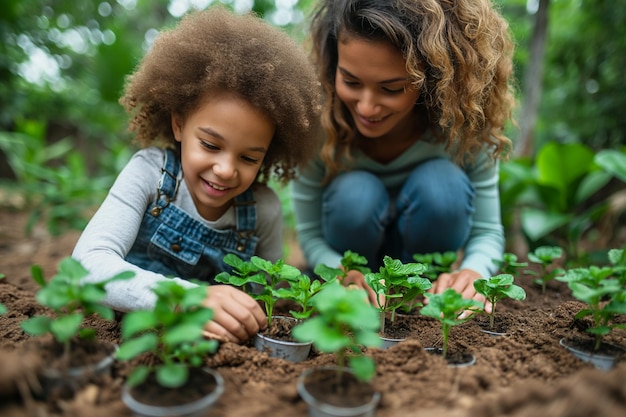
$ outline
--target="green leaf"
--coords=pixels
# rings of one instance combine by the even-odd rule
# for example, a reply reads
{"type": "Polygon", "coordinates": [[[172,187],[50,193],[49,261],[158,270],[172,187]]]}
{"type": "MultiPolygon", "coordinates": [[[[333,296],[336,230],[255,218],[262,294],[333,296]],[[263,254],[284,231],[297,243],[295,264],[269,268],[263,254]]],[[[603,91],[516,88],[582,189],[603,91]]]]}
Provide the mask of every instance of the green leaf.
{"type": "Polygon", "coordinates": [[[143,353],[152,351],[158,347],[158,337],[152,333],[146,333],[134,339],[129,340],[122,343],[116,353],[116,357],[121,360],[129,360],[143,353]]]}
{"type": "Polygon", "coordinates": [[[70,340],[78,331],[83,320],[83,313],[75,313],[69,315],[60,317],[54,320],[50,324],[50,330],[55,337],[59,342],[66,342],[70,340]]]}
{"type": "Polygon", "coordinates": [[[52,319],[48,317],[44,316],[36,316],[26,320],[21,323],[21,328],[30,335],[37,336],[45,334],[50,331],[50,326],[52,319]]]}
{"type": "Polygon", "coordinates": [[[372,379],[376,372],[376,367],[375,363],[372,358],[365,356],[352,356],[348,358],[348,361],[351,369],[357,378],[362,381],[368,381],[372,379]]]}
{"type": "Polygon", "coordinates": [[[157,380],[162,386],[170,388],[177,388],[185,384],[187,380],[189,371],[186,366],[179,364],[168,364],[164,365],[157,369],[156,376],[157,380]]]}
{"type": "Polygon", "coordinates": [[[563,214],[542,210],[527,208],[522,211],[521,216],[522,229],[531,241],[536,241],[548,235],[554,231],[570,222],[572,217],[570,214],[563,214]]]}
{"type": "Polygon", "coordinates": [[[150,372],[150,367],[143,365],[139,365],[134,369],[132,370],[127,379],[126,382],[131,388],[138,385],[145,381],[148,376],[150,372]]]}
{"type": "Polygon", "coordinates": [[[31,268],[31,275],[34,281],[41,287],[45,287],[47,283],[46,282],[44,276],[42,267],[38,265],[32,265],[31,268]]]}
{"type": "Polygon", "coordinates": [[[198,339],[202,336],[203,328],[195,324],[182,324],[167,330],[163,337],[163,342],[170,346],[176,346],[183,343],[188,342],[192,342],[198,339]]]}
{"type": "Polygon", "coordinates": [[[598,152],[595,156],[595,162],[605,170],[614,175],[622,181],[626,183],[626,154],[615,150],[606,149],[598,152]]]}
{"type": "Polygon", "coordinates": [[[133,336],[137,333],[152,329],[156,327],[158,323],[157,318],[152,311],[142,310],[137,310],[126,314],[123,319],[121,327],[121,334],[123,339],[127,339],[133,336]]]}

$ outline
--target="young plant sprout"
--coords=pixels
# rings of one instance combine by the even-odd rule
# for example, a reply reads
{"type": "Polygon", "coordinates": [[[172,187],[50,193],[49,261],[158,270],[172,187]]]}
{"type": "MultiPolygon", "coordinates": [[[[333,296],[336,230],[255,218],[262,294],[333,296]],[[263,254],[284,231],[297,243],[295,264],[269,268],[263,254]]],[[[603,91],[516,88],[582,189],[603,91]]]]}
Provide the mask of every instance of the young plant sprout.
{"type": "Polygon", "coordinates": [[[121,333],[123,341],[115,356],[121,360],[129,360],[145,353],[151,353],[159,359],[158,363],[151,365],[139,365],[129,375],[127,381],[129,386],[140,385],[153,371],[158,383],[164,387],[175,388],[182,386],[188,381],[190,369],[202,367],[206,356],[216,351],[218,344],[217,340],[208,340],[203,337],[204,326],[213,316],[213,310],[202,305],[207,293],[207,286],[185,288],[173,281],[160,281],[153,290],[157,297],[157,301],[153,310],[138,310],[127,313],[122,322],[121,333]]]}
{"type": "Polygon", "coordinates": [[[443,341],[442,352],[442,357],[446,359],[449,341],[449,333],[452,327],[463,323],[470,319],[472,315],[462,318],[462,313],[467,311],[478,310],[482,308],[482,303],[472,299],[464,299],[460,293],[451,288],[447,288],[443,293],[437,294],[424,294],[428,299],[428,303],[420,309],[421,314],[426,316],[433,317],[441,323],[443,341]]]}
{"type": "Polygon", "coordinates": [[[335,353],[338,367],[337,378],[341,380],[344,368],[348,365],[358,379],[365,381],[369,380],[375,375],[375,364],[372,358],[364,355],[361,347],[378,347],[383,342],[378,334],[379,323],[377,310],[367,302],[367,296],[365,291],[361,289],[348,289],[336,281],[332,281],[313,297],[312,301],[317,314],[298,325],[293,329],[292,334],[295,339],[304,342],[313,341],[313,345],[322,353],[335,353]]]}
{"type": "Polygon", "coordinates": [[[556,268],[550,269],[550,267],[554,262],[556,260],[562,257],[563,252],[562,248],[555,246],[540,246],[530,253],[528,255],[529,260],[534,263],[541,265],[541,271],[539,274],[533,271],[526,271],[527,273],[540,276],[534,282],[542,287],[542,293],[545,293],[547,282],[552,280],[556,277],[562,275],[565,271],[561,268],[556,268]]]}
{"type": "Polygon", "coordinates": [[[523,300],[526,298],[526,294],[523,288],[514,284],[514,277],[510,274],[501,274],[487,278],[480,278],[474,281],[474,287],[476,291],[484,296],[492,305],[492,310],[489,315],[490,319],[490,328],[493,329],[494,325],[497,302],[505,298],[510,298],[516,300],[523,300]]]}
{"type": "Polygon", "coordinates": [[[427,266],[427,270],[423,275],[430,279],[431,281],[435,281],[441,273],[447,273],[451,271],[452,265],[456,262],[458,257],[456,251],[448,251],[444,252],[436,252],[421,254],[414,254],[413,259],[417,262],[425,264],[427,266]]]}
{"type": "Polygon", "coordinates": [[[245,261],[234,254],[227,254],[224,258],[224,262],[233,267],[233,275],[225,271],[218,274],[215,278],[216,282],[228,284],[239,287],[244,287],[253,299],[264,302],[268,323],[271,326],[275,302],[281,297],[277,287],[279,283],[286,282],[290,283],[298,281],[302,274],[300,270],[294,266],[288,265],[281,259],[273,263],[260,257],[254,256],[249,261],[245,261]],[[259,285],[263,289],[259,292],[251,291],[250,286],[255,284],[259,285]]]}
{"type": "Polygon", "coordinates": [[[106,294],[105,286],[112,281],[128,279],[134,276],[133,272],[128,271],[120,273],[104,281],[96,283],[82,282],[89,273],[80,262],[70,257],[66,257],[60,262],[57,274],[47,282],[44,277],[42,268],[38,265],[32,265],[31,274],[34,281],[41,287],[36,294],[36,299],[40,305],[50,308],[54,313],[55,317],[41,316],[35,316],[25,320],[21,324],[22,329],[31,335],[36,336],[51,334],[57,342],[64,346],[64,358],[69,358],[71,341],[74,337],[89,339],[94,338],[96,333],[95,329],[83,326],[84,319],[89,315],[94,314],[111,321],[114,317],[114,312],[100,303],[106,294]]]}
{"type": "Polygon", "coordinates": [[[337,279],[342,283],[349,271],[354,270],[359,271],[365,275],[371,271],[367,266],[367,259],[357,253],[347,250],[349,251],[345,251],[340,262],[341,264],[341,268],[330,267],[324,264],[320,264],[316,265],[314,272],[323,279],[328,282],[337,279]]]}
{"type": "MultiPolygon", "coordinates": [[[[598,350],[601,346],[603,337],[607,335],[615,328],[626,328],[625,324],[615,322],[615,318],[621,314],[626,314],[626,289],[623,282],[623,270],[621,265],[615,263],[611,266],[600,267],[593,265],[587,268],[576,268],[568,270],[564,275],[555,279],[567,283],[574,297],[588,306],[580,311],[574,316],[576,320],[586,317],[591,316],[594,325],[585,330],[595,337],[594,350],[598,350]]],[[[620,261],[620,255],[614,251],[614,256],[609,258],[613,261],[620,261]]]]}
{"type": "Polygon", "coordinates": [[[302,274],[295,280],[289,281],[289,288],[278,288],[275,293],[277,298],[282,299],[290,300],[294,302],[300,307],[300,311],[290,310],[290,314],[295,318],[301,320],[308,318],[314,311],[312,301],[312,297],[322,289],[330,281],[311,280],[306,274],[302,274]]]}
{"type": "Polygon", "coordinates": [[[365,274],[366,283],[379,295],[378,299],[378,308],[380,312],[381,332],[384,332],[385,320],[385,313],[391,312],[390,322],[394,322],[397,309],[401,308],[408,310],[422,305],[416,301],[417,297],[421,296],[433,286],[430,280],[421,276],[427,271],[427,266],[420,263],[410,263],[404,264],[399,260],[386,256],[383,259],[383,264],[377,273],[369,273],[365,274]]]}
{"type": "Polygon", "coordinates": [[[493,259],[494,263],[498,266],[501,273],[505,274],[518,275],[520,269],[528,266],[528,262],[518,262],[518,258],[515,254],[511,253],[504,253],[502,259],[493,259]]]}

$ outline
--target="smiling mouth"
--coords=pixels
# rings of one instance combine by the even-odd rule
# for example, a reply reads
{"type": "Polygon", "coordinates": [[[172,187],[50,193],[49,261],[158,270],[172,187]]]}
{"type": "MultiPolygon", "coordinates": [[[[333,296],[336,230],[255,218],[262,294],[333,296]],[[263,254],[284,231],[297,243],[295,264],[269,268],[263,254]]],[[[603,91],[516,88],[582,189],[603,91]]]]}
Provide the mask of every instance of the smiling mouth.
{"type": "Polygon", "coordinates": [[[368,123],[378,123],[383,121],[389,116],[386,116],[378,118],[369,118],[361,116],[359,116],[361,119],[368,123]]]}
{"type": "Polygon", "coordinates": [[[216,184],[209,182],[206,183],[212,188],[219,191],[224,191],[228,189],[230,188],[228,187],[226,187],[220,186],[216,184]]]}

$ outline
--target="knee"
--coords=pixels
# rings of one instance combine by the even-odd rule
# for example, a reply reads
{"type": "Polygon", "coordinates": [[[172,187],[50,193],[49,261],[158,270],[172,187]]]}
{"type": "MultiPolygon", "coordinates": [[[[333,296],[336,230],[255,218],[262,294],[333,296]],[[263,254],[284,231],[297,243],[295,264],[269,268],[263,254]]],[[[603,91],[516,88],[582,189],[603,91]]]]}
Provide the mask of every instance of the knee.
{"type": "Polygon", "coordinates": [[[325,191],[323,200],[324,212],[332,218],[342,218],[338,221],[348,221],[352,224],[362,222],[371,222],[373,217],[382,217],[389,205],[389,196],[382,182],[373,174],[363,171],[352,171],[338,176],[331,182],[325,191]]]}
{"type": "Polygon", "coordinates": [[[448,218],[460,215],[464,217],[472,211],[474,192],[473,186],[464,171],[447,159],[435,158],[424,162],[417,167],[407,180],[399,197],[399,204],[406,207],[419,208],[422,212],[427,211],[436,217],[448,218]]]}

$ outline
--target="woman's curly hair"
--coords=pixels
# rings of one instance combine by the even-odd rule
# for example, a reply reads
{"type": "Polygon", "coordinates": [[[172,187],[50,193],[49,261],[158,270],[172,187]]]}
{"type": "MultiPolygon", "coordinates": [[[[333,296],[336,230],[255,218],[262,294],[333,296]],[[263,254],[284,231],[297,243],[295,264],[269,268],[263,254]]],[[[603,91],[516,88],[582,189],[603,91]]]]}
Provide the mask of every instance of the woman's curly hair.
{"type": "Polygon", "coordinates": [[[420,95],[417,106],[427,117],[438,136],[457,162],[462,163],[486,145],[490,145],[494,159],[507,157],[512,143],[504,134],[505,123],[511,118],[514,101],[512,81],[513,67],[512,62],[513,44],[508,31],[508,24],[488,0],[322,0],[312,17],[311,36],[313,55],[324,91],[326,104],[322,114],[322,123],[327,135],[321,153],[327,168],[327,179],[342,170],[355,142],[356,129],[347,109],[337,97],[335,90],[335,77],[338,60],[338,41],[351,37],[376,41],[387,41],[400,50],[406,61],[406,69],[420,95]]]}
{"type": "Polygon", "coordinates": [[[136,141],[143,147],[154,145],[179,149],[172,130],[171,117],[173,113],[185,117],[198,106],[206,95],[225,91],[236,94],[269,116],[276,126],[275,133],[257,178],[259,182],[266,182],[272,176],[285,183],[294,177],[296,168],[310,158],[319,150],[321,135],[319,116],[321,109],[321,89],[312,64],[304,49],[285,33],[254,15],[235,15],[220,5],[204,11],[195,11],[185,16],[175,28],[161,33],[134,73],[128,77],[120,102],[130,115],[129,130],[136,133],[136,141]]]}

